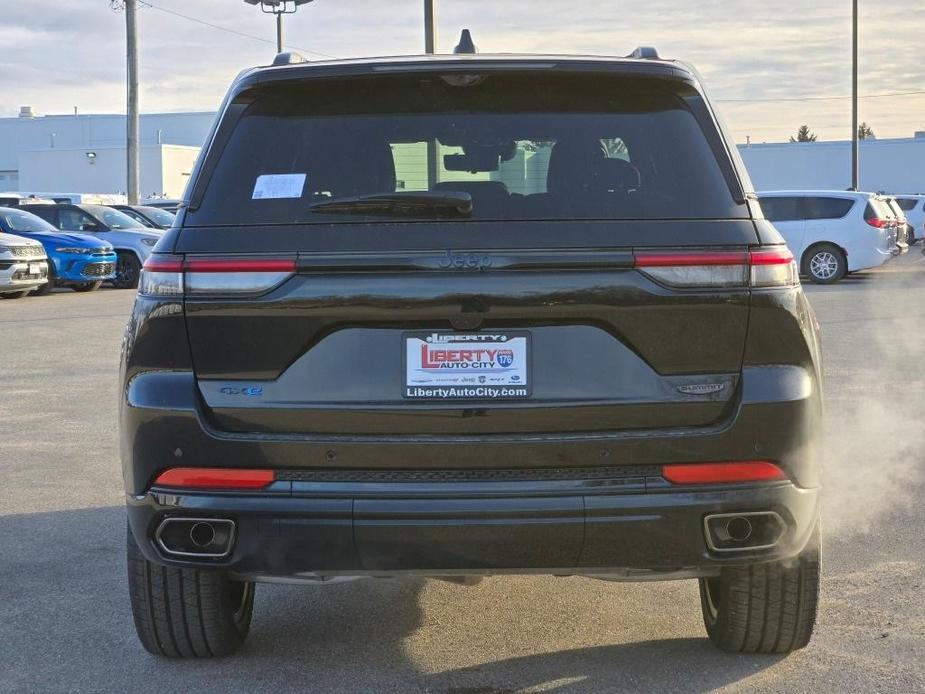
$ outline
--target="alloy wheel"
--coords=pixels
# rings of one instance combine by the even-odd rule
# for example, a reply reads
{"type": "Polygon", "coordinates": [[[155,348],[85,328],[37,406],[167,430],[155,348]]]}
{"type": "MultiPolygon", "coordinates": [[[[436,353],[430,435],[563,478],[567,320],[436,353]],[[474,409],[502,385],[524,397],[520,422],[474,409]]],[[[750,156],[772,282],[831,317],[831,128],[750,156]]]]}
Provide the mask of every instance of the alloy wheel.
{"type": "Polygon", "coordinates": [[[810,271],[813,277],[822,280],[829,280],[833,278],[838,271],[838,260],[832,252],[828,251],[819,251],[813,255],[810,261],[810,271]]]}

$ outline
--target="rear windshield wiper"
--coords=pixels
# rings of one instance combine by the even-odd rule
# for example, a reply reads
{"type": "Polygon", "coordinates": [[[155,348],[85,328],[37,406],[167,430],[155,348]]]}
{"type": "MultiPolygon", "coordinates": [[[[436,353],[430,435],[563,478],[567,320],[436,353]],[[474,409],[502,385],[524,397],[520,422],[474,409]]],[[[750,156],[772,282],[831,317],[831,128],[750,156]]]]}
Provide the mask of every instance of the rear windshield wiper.
{"type": "Polygon", "coordinates": [[[472,210],[472,200],[469,193],[456,191],[411,191],[403,192],[378,193],[347,197],[341,197],[314,203],[308,208],[313,212],[357,214],[417,214],[424,210],[430,210],[468,216],[472,210]]]}

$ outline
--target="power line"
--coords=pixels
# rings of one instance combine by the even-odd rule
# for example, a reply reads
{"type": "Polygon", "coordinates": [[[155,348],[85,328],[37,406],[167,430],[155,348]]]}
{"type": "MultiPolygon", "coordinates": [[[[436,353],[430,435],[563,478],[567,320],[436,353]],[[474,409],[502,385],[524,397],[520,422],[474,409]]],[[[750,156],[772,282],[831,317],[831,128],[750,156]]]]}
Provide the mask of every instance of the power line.
{"type": "MultiPolygon", "coordinates": [[[[139,0],[139,4],[171,15],[180,18],[218,30],[239,36],[275,45],[275,41],[222,26],[198,18],[183,14],[171,9],[152,4],[146,0],[139,0]]],[[[332,55],[295,46],[288,46],[301,52],[327,58],[335,59],[338,57],[332,55]]]]}
{"type": "MultiPolygon", "coordinates": [[[[773,102],[795,102],[818,101],[847,100],[853,98],[849,95],[844,96],[795,97],[785,98],[766,98],[740,99],[736,98],[730,99],[713,99],[714,102],[731,103],[750,103],[773,102]]],[[[869,99],[893,97],[916,95],[921,95],[925,94],[925,90],[920,90],[916,91],[898,92],[876,94],[862,95],[857,98],[861,99],[869,99]]]]}

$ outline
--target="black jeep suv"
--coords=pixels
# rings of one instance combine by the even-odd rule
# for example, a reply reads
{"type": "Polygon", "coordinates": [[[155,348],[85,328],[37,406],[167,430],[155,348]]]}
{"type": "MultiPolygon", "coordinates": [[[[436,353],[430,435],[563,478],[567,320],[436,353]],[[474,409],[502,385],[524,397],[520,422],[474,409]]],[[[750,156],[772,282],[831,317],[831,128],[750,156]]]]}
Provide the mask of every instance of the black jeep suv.
{"type": "Polygon", "coordinates": [[[236,650],[248,633],[256,582],[410,574],[443,577],[514,573],[582,575],[614,580],[699,578],[706,630],[719,648],[740,652],[786,652],[806,645],[813,629],[819,580],[818,471],[814,446],[821,413],[819,344],[814,316],[801,290],[791,254],[760,210],[743,166],[691,68],[642,49],[627,58],[500,55],[460,55],[306,63],[284,53],[270,66],[244,72],[231,87],[189,185],[179,216],[146,263],[124,343],[120,435],[130,531],[127,548],[132,605],[140,641],[152,653],[178,657],[217,656],[236,650]]]}

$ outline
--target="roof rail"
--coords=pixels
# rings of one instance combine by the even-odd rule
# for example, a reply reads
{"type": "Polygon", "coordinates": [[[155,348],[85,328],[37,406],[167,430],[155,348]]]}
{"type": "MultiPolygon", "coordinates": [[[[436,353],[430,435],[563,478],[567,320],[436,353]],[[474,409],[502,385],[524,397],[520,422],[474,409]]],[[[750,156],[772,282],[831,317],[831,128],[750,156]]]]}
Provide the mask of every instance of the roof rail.
{"type": "Polygon", "coordinates": [[[633,50],[633,52],[626,56],[627,58],[642,59],[660,59],[657,49],[653,46],[639,46],[633,50]]]}
{"type": "Polygon", "coordinates": [[[281,52],[276,55],[272,63],[273,66],[277,66],[297,64],[307,62],[306,58],[297,52],[281,52]]]}

